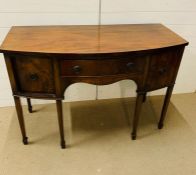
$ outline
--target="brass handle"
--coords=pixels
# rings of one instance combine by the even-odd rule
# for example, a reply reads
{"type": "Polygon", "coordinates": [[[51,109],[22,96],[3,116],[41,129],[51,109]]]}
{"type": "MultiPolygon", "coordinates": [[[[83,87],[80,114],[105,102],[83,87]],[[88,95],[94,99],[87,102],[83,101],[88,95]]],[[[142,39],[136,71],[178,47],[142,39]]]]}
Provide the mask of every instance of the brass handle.
{"type": "Polygon", "coordinates": [[[160,70],[158,71],[160,75],[163,75],[165,72],[166,74],[167,68],[163,67],[165,68],[158,69],[160,70]]]}
{"type": "Polygon", "coordinates": [[[82,70],[80,66],[77,65],[73,67],[73,71],[77,74],[79,74],[81,71],[82,70]]]}
{"type": "Polygon", "coordinates": [[[30,74],[30,79],[33,81],[35,81],[39,79],[39,77],[35,72],[34,74],[30,74]]]}
{"type": "Polygon", "coordinates": [[[134,63],[132,62],[128,62],[130,63],[126,63],[128,64],[126,65],[129,70],[130,70],[134,67],[134,63]]]}

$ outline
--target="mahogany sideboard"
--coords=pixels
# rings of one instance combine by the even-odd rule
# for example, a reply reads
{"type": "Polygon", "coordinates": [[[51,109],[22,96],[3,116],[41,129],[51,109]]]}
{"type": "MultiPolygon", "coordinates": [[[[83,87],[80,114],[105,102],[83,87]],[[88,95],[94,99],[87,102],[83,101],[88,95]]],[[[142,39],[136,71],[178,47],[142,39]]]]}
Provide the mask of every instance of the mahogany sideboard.
{"type": "Polygon", "coordinates": [[[136,139],[137,128],[142,104],[145,100],[147,92],[167,87],[165,98],[158,127],[160,130],[163,126],[163,123],[177,75],[184,49],[188,42],[161,24],[133,24],[129,25],[104,25],[98,26],[94,25],[78,26],[16,26],[12,27],[0,48],[0,52],[4,54],[4,56],[8,72],[16,108],[18,118],[24,144],[28,144],[20,99],[21,96],[27,98],[29,112],[32,112],[31,98],[56,100],[61,143],[62,148],[66,147],[64,136],[64,132],[62,106],[62,102],[66,88],[71,84],[78,82],[84,82],[99,85],[103,85],[110,84],[125,79],[133,80],[137,86],[137,96],[133,121],[132,136],[132,140],[136,139]]]}

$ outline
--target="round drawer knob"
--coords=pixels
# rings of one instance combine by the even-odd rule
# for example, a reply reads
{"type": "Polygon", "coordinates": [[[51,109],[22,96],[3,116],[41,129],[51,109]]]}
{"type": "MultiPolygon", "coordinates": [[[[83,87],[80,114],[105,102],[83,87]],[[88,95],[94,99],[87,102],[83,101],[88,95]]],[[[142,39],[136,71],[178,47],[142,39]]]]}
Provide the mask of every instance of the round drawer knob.
{"type": "Polygon", "coordinates": [[[163,75],[165,72],[166,74],[167,68],[163,67],[165,68],[158,69],[160,70],[158,71],[160,75],[163,75]]]}
{"type": "Polygon", "coordinates": [[[77,65],[73,67],[73,71],[77,74],[79,74],[81,71],[82,70],[80,66],[77,65]]]}
{"type": "Polygon", "coordinates": [[[134,63],[130,62],[128,62],[127,65],[126,65],[129,70],[130,70],[134,67],[134,63]]]}
{"type": "Polygon", "coordinates": [[[35,81],[39,79],[38,75],[36,74],[30,74],[30,79],[33,81],[35,81]]]}

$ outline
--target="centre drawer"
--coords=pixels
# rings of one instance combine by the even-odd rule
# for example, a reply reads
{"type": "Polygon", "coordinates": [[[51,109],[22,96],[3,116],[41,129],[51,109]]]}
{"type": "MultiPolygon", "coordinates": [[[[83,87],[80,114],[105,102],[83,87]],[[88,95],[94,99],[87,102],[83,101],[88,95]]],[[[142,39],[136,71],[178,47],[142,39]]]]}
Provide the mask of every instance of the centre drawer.
{"type": "Polygon", "coordinates": [[[60,66],[61,68],[60,72],[62,77],[67,76],[102,76],[113,75],[135,73],[143,72],[145,63],[145,58],[143,57],[141,58],[128,58],[114,59],[94,60],[61,60],[60,66]]]}

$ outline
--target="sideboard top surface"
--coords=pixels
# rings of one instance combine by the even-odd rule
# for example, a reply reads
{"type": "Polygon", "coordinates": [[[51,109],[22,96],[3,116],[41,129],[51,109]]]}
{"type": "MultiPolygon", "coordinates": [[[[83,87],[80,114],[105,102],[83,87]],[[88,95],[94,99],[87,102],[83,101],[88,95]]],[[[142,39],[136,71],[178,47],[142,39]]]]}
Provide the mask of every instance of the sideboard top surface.
{"type": "Polygon", "coordinates": [[[4,53],[9,51],[24,52],[68,54],[72,54],[105,53],[113,53],[124,52],[139,51],[162,48],[180,45],[187,45],[188,42],[173,32],[162,24],[127,24],[123,25],[91,25],[59,26],[13,26],[10,30],[7,36],[2,44],[0,48],[0,52],[4,53]]]}

